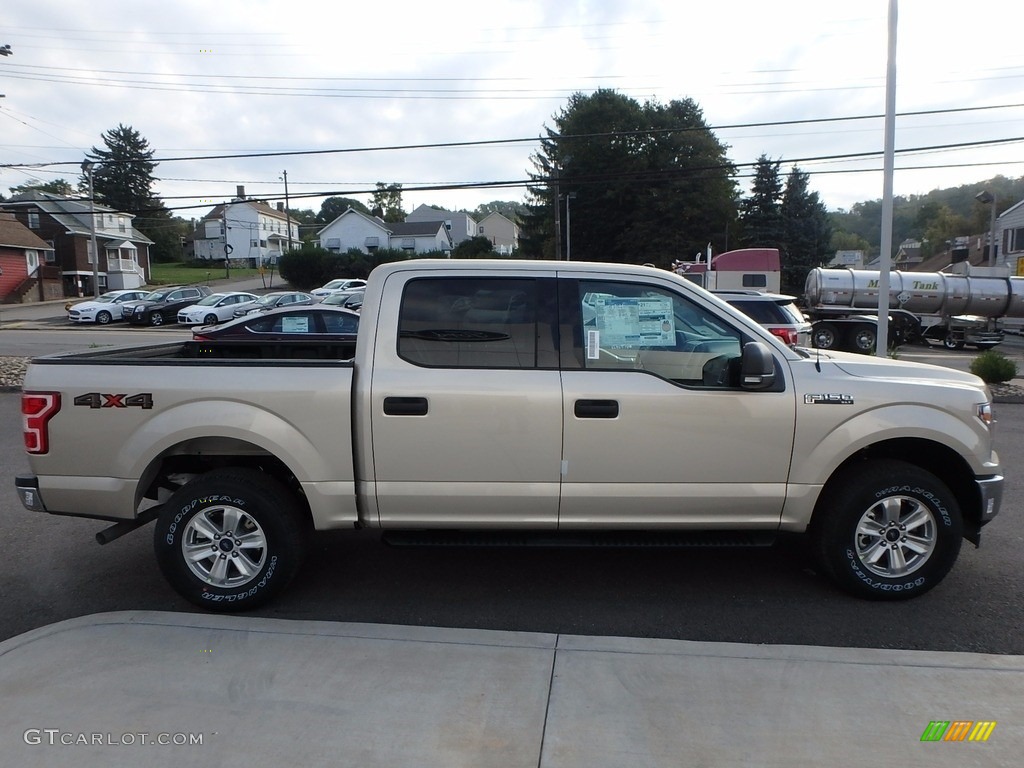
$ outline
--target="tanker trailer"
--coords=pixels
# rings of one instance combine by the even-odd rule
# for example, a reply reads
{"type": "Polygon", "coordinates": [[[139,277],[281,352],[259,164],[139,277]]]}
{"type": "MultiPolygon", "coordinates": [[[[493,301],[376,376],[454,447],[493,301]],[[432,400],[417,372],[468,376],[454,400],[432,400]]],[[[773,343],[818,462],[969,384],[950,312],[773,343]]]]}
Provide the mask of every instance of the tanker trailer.
{"type": "MultiPolygon", "coordinates": [[[[993,347],[1002,341],[1003,335],[997,320],[1006,317],[1024,317],[1024,278],[950,274],[942,272],[921,272],[891,271],[890,276],[890,338],[893,346],[915,341],[938,342],[951,349],[960,349],[966,344],[982,349],[993,347]]],[[[814,346],[825,349],[840,349],[868,353],[873,352],[877,335],[877,318],[880,272],[845,268],[815,268],[809,272],[805,285],[806,311],[813,325],[812,337],[814,346]]]]}

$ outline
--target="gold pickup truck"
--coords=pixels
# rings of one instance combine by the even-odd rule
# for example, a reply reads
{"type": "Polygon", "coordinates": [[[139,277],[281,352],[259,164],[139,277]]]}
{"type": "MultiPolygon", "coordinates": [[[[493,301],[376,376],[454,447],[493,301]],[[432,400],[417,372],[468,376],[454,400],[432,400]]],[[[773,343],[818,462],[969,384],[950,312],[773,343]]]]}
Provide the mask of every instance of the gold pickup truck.
{"type": "Polygon", "coordinates": [[[255,607],[281,590],[297,572],[312,530],[377,527],[398,539],[503,540],[609,544],[769,544],[780,533],[807,533],[821,570],[854,595],[888,600],[916,596],[937,585],[954,565],[963,537],[975,543],[1000,506],[1002,479],[993,443],[990,394],[978,377],[948,369],[848,354],[791,348],[716,297],[666,270],[599,263],[413,260],[381,266],[369,278],[354,352],[279,347],[273,357],[218,353],[216,345],[173,344],[38,357],[27,370],[23,398],[25,443],[32,473],[15,480],[22,502],[29,510],[97,518],[114,524],[98,536],[104,542],[154,520],[156,551],[162,572],[184,597],[213,611],[255,607]]]}

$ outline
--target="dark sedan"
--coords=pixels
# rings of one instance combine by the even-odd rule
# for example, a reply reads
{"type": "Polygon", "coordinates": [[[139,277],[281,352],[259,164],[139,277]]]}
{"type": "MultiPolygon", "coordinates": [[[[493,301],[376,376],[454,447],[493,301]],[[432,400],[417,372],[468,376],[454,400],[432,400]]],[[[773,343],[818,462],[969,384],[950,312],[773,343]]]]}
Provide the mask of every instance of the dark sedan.
{"type": "Polygon", "coordinates": [[[125,320],[134,325],[149,325],[158,326],[163,324],[176,322],[178,310],[196,303],[211,292],[207,286],[175,286],[155,290],[139,300],[128,302],[122,305],[122,314],[125,320]]]}
{"type": "Polygon", "coordinates": [[[249,314],[255,314],[282,307],[311,305],[316,301],[315,297],[305,292],[289,291],[282,291],[264,294],[255,302],[233,312],[236,318],[249,314]]]}
{"type": "Polygon", "coordinates": [[[279,308],[238,318],[218,326],[208,326],[196,329],[192,334],[195,341],[233,340],[264,341],[354,341],[358,330],[359,314],[345,309],[316,304],[304,306],[279,308]]]}

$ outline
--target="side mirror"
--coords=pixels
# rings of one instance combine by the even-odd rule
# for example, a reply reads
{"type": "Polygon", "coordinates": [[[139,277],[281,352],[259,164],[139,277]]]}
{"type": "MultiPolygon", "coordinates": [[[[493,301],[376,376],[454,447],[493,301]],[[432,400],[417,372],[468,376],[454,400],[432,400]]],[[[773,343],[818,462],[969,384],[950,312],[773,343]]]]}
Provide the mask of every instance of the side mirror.
{"type": "Polygon", "coordinates": [[[767,389],[775,383],[775,362],[772,352],[764,343],[755,341],[744,344],[742,352],[741,375],[741,386],[746,389],[767,389]]]}

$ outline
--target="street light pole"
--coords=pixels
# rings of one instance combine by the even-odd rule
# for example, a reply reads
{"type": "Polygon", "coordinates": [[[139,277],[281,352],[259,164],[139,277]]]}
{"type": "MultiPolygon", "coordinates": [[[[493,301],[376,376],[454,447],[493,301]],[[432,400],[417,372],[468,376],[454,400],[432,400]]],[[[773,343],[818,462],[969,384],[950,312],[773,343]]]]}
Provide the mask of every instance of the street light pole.
{"type": "Polygon", "coordinates": [[[570,201],[576,197],[576,193],[570,192],[565,195],[566,205],[566,261],[571,261],[571,226],[570,205],[570,201]]]}
{"type": "Polygon", "coordinates": [[[94,163],[86,158],[81,165],[82,170],[86,175],[88,183],[90,218],[91,245],[92,249],[93,289],[93,294],[94,298],[99,298],[99,284],[98,279],[99,275],[98,266],[98,261],[99,257],[96,234],[95,213],[95,204],[93,184],[93,169],[94,163]]]}

